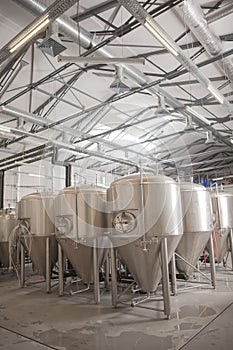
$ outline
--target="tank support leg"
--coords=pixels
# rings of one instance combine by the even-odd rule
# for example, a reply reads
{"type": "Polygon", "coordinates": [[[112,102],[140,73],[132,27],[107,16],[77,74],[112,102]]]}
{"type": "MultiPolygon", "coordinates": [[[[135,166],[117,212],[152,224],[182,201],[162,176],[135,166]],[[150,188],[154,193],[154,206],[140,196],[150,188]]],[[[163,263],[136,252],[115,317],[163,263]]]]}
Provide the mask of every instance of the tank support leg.
{"type": "Polygon", "coordinates": [[[94,299],[96,304],[99,304],[100,302],[100,290],[99,277],[98,260],[98,256],[97,243],[96,239],[94,239],[93,246],[93,268],[94,286],[94,299]]]}
{"type": "Polygon", "coordinates": [[[214,288],[216,288],[216,275],[215,260],[214,249],[213,242],[213,238],[212,233],[211,235],[208,242],[209,254],[210,265],[211,277],[211,283],[214,288]]]}
{"type": "Polygon", "coordinates": [[[49,293],[51,292],[51,270],[50,249],[50,238],[48,235],[46,238],[46,292],[49,293]]]}
{"type": "Polygon", "coordinates": [[[25,284],[25,251],[24,247],[22,243],[20,243],[20,251],[21,255],[20,258],[21,262],[20,266],[21,264],[20,273],[20,287],[22,287],[23,288],[25,284]]]}
{"type": "Polygon", "coordinates": [[[110,259],[109,254],[108,252],[107,257],[104,265],[105,269],[105,287],[108,292],[109,289],[109,280],[110,268],[109,263],[110,265],[110,259]]]}
{"type": "Polygon", "coordinates": [[[232,268],[232,272],[233,270],[233,230],[231,227],[229,234],[230,248],[231,260],[232,268]]]}
{"type": "Polygon", "coordinates": [[[62,248],[60,244],[58,244],[58,260],[59,278],[59,296],[63,296],[64,294],[64,264],[63,253],[62,248]]]}
{"type": "Polygon", "coordinates": [[[161,240],[161,257],[162,281],[163,296],[164,302],[164,313],[167,317],[169,320],[171,313],[170,295],[169,280],[168,260],[167,242],[167,238],[166,237],[161,240]]]}
{"type": "Polygon", "coordinates": [[[176,269],[175,256],[175,252],[172,256],[171,263],[170,261],[171,273],[171,285],[172,293],[173,295],[177,295],[177,288],[176,273],[176,269]]]}
{"type": "Polygon", "coordinates": [[[110,250],[111,258],[111,277],[112,295],[112,305],[115,307],[117,307],[117,282],[116,265],[116,252],[114,248],[112,246],[110,250]]]}

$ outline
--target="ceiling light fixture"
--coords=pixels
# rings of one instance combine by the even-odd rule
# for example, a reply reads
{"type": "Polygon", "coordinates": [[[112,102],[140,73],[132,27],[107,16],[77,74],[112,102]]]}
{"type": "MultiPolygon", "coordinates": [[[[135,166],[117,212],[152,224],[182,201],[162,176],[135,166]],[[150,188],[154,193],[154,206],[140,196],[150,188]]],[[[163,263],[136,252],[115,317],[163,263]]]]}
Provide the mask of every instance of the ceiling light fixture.
{"type": "Polygon", "coordinates": [[[33,37],[37,34],[43,29],[48,26],[49,22],[50,24],[50,18],[49,20],[48,15],[45,15],[47,16],[41,19],[36,23],[28,29],[28,33],[25,36],[25,34],[14,41],[13,42],[8,50],[12,53],[16,51],[16,50],[27,42],[33,37]]]}
{"type": "Polygon", "coordinates": [[[149,17],[147,17],[145,22],[144,25],[149,32],[160,42],[163,46],[175,56],[177,57],[179,54],[176,47],[174,46],[172,41],[170,41],[166,34],[163,32],[162,28],[161,28],[149,17]]]}
{"type": "Polygon", "coordinates": [[[57,61],[60,62],[68,62],[81,63],[100,64],[134,64],[132,65],[140,64],[144,65],[145,63],[145,59],[143,58],[131,58],[111,57],[94,57],[74,56],[68,56],[58,55],[57,57],[57,61]]]}
{"type": "Polygon", "coordinates": [[[149,32],[162,44],[165,48],[175,56],[177,57],[179,54],[176,47],[174,45],[172,41],[170,41],[168,37],[163,32],[162,28],[161,28],[149,17],[147,17],[145,21],[144,25],[149,32]]]}
{"type": "Polygon", "coordinates": [[[6,133],[11,133],[11,129],[8,127],[1,125],[0,126],[0,131],[6,133]]]}
{"type": "Polygon", "coordinates": [[[190,113],[200,120],[201,121],[208,125],[211,125],[211,122],[206,118],[201,115],[197,112],[191,108],[190,107],[186,107],[186,111],[190,113]]]}
{"type": "Polygon", "coordinates": [[[215,97],[220,104],[223,104],[224,100],[224,98],[218,90],[214,87],[210,85],[207,88],[209,91],[213,96],[214,97],[215,97]]]}

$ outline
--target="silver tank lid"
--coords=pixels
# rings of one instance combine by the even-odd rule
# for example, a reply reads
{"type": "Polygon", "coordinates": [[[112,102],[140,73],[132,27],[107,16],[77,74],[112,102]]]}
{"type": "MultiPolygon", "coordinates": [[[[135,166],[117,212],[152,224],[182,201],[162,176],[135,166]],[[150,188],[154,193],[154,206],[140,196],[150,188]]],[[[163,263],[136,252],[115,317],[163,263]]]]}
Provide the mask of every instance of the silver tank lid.
{"type": "Polygon", "coordinates": [[[81,192],[84,193],[92,192],[97,193],[106,193],[107,188],[105,186],[95,185],[79,185],[77,186],[73,186],[67,187],[63,189],[59,192],[59,196],[61,194],[72,194],[81,192]]]}
{"type": "Polygon", "coordinates": [[[195,191],[206,191],[206,189],[203,185],[199,184],[185,182],[181,182],[180,184],[180,188],[182,192],[185,191],[190,191],[188,192],[195,191]]]}
{"type": "MultiPolygon", "coordinates": [[[[164,175],[157,175],[143,174],[142,179],[143,183],[148,184],[156,184],[154,183],[161,184],[165,184],[163,183],[176,185],[178,184],[176,181],[171,178],[164,175]]],[[[136,174],[125,176],[116,180],[111,183],[111,187],[116,185],[120,183],[121,184],[126,184],[131,183],[136,184],[140,183],[140,180],[141,178],[139,173],[134,173],[136,174]]]]}

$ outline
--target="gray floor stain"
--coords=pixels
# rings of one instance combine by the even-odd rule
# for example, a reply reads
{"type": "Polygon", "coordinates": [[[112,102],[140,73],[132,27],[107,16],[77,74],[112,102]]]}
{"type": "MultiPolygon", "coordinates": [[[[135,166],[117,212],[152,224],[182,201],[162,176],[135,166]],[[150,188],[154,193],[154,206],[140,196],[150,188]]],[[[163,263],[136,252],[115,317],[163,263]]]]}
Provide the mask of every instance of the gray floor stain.
{"type": "Polygon", "coordinates": [[[162,337],[154,336],[146,334],[142,332],[123,332],[118,336],[106,336],[104,330],[97,328],[92,327],[93,333],[90,333],[90,329],[85,331],[88,333],[83,332],[84,329],[80,330],[72,330],[65,332],[59,332],[55,329],[43,332],[39,335],[39,340],[55,347],[63,347],[67,350],[82,350],[96,349],[101,350],[114,350],[125,349],[129,350],[142,349],[150,350],[161,349],[168,349],[172,347],[172,336],[162,337]]]}
{"type": "Polygon", "coordinates": [[[195,329],[199,329],[203,326],[201,325],[186,323],[181,323],[179,327],[180,330],[186,330],[195,329]]]}
{"type": "Polygon", "coordinates": [[[195,306],[197,307],[190,305],[185,305],[180,308],[179,315],[180,318],[191,317],[206,317],[215,315],[217,312],[216,310],[210,307],[208,307],[204,305],[195,306]]]}

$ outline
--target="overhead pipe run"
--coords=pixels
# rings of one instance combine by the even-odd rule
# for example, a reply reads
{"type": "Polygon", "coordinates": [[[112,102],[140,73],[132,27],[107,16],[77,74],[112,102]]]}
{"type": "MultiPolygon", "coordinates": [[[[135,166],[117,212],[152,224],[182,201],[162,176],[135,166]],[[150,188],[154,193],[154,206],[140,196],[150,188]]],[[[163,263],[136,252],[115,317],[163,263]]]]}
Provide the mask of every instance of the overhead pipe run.
{"type": "Polygon", "coordinates": [[[66,11],[75,4],[78,0],[56,0],[47,8],[43,11],[38,18],[37,18],[12,39],[12,40],[1,49],[0,54],[0,64],[6,60],[10,55],[15,53],[22,47],[31,42],[41,33],[58,17],[66,11]]]}
{"type": "MultiPolygon", "coordinates": [[[[180,16],[185,22],[195,36],[198,40],[203,46],[210,55],[214,56],[223,54],[223,45],[221,40],[208,25],[207,21],[204,17],[203,11],[197,1],[190,0],[186,0],[179,6],[182,12],[179,11],[180,16]]],[[[231,57],[226,57],[217,62],[223,74],[227,76],[232,85],[233,83],[233,61],[231,57]]]]}
{"type": "MultiPolygon", "coordinates": [[[[85,30],[79,26],[72,20],[66,15],[62,15],[57,21],[59,24],[59,29],[62,33],[66,35],[75,42],[79,44],[86,49],[88,49],[96,45],[97,45],[90,34],[90,33],[85,30]]],[[[172,107],[181,111],[184,115],[191,114],[185,111],[184,105],[171,95],[160,87],[158,86],[154,86],[152,87],[148,87],[148,89],[152,94],[163,95],[166,99],[167,103],[172,107]]],[[[126,65],[122,65],[124,69],[125,74],[139,85],[142,86],[152,83],[142,72],[133,67],[126,65]]],[[[20,5],[21,5],[32,13],[36,16],[38,16],[46,9],[46,5],[45,5],[39,0],[12,0],[20,5]]],[[[209,130],[215,131],[212,127],[203,123],[196,115],[192,114],[193,120],[199,125],[209,130]]],[[[97,53],[101,56],[106,57],[114,57],[110,52],[103,48],[99,48],[97,53]]],[[[228,143],[217,131],[215,136],[222,140],[225,144],[233,146],[233,145],[228,143]]]]}
{"type": "MultiPolygon", "coordinates": [[[[49,137],[41,136],[35,133],[35,134],[28,132],[28,131],[11,128],[10,130],[15,133],[19,133],[23,135],[29,136],[33,138],[42,140],[55,147],[70,150],[75,153],[89,155],[95,158],[105,159],[113,162],[123,164],[128,166],[137,167],[136,163],[123,158],[120,159],[120,158],[109,156],[107,154],[96,151],[91,151],[84,148],[73,145],[63,141],[53,140],[52,142],[49,137]]],[[[1,164],[0,169],[1,170],[3,170],[8,166],[9,162],[1,164]]],[[[150,169],[150,171],[154,171],[154,169],[150,169]]],[[[146,169],[149,170],[149,168],[146,169]]]]}
{"type": "MultiPolygon", "coordinates": [[[[6,106],[2,106],[0,109],[0,114],[2,113],[6,116],[14,117],[18,119],[22,119],[26,122],[30,122],[36,125],[45,126],[51,130],[53,130],[67,134],[71,136],[80,138],[79,142],[81,142],[89,139],[93,142],[100,142],[111,148],[119,150],[119,145],[111,141],[106,140],[101,137],[95,136],[89,133],[63,126],[54,126],[52,120],[48,119],[44,119],[37,116],[31,113],[25,112],[14,107],[6,106]]],[[[132,150],[131,152],[137,156],[147,158],[150,162],[153,158],[136,151],[132,150]]],[[[17,135],[20,131],[19,129],[9,128],[9,132],[15,132],[17,135]]],[[[124,124],[121,129],[131,125],[124,124]]],[[[120,127],[115,129],[120,131],[120,127]]],[[[33,136],[35,135],[32,132],[30,135],[33,136]]],[[[120,148],[123,149],[125,148],[122,145],[120,148]]],[[[154,117],[152,117],[148,120],[150,120],[154,117]]],[[[29,136],[28,132],[27,136],[29,136]]]]}
{"type": "Polygon", "coordinates": [[[212,95],[217,101],[227,109],[227,111],[233,114],[233,106],[229,102],[213,84],[200,70],[197,66],[190,58],[185,55],[183,51],[175,42],[162,28],[148,12],[139,4],[137,0],[118,0],[118,2],[128,10],[148,31],[181,63],[183,67],[185,67],[212,95]]]}

